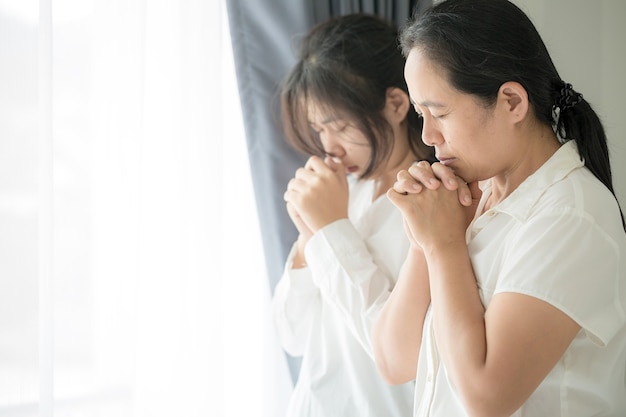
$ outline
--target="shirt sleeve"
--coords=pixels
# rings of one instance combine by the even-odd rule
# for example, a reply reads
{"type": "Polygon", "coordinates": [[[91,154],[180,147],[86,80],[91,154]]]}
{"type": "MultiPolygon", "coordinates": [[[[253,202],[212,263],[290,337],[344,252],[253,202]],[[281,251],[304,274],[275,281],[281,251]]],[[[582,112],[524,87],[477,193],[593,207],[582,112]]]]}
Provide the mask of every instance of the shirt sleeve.
{"type": "Polygon", "coordinates": [[[313,282],[310,268],[306,267],[297,269],[290,269],[295,251],[295,243],[288,257],[283,274],[275,289],[272,301],[272,306],[274,321],[279,340],[284,350],[292,356],[301,356],[304,352],[305,345],[313,322],[314,316],[319,309],[316,305],[320,303],[320,297],[319,290],[313,282]]]}
{"type": "Polygon", "coordinates": [[[625,319],[623,302],[624,296],[624,287],[620,279],[625,273],[620,255],[619,243],[596,223],[592,217],[578,214],[567,209],[555,210],[548,214],[537,216],[523,226],[506,242],[508,255],[504,257],[503,274],[494,292],[518,292],[533,296],[549,303],[562,311],[578,323],[594,343],[600,346],[606,346],[621,327],[625,319]]]}
{"type": "Polygon", "coordinates": [[[351,222],[347,219],[339,220],[328,225],[316,233],[306,245],[305,254],[312,273],[313,282],[319,289],[324,302],[329,304],[339,312],[345,323],[368,354],[373,358],[371,335],[371,326],[391,292],[396,274],[394,267],[402,264],[408,245],[400,220],[391,215],[386,225],[378,225],[377,230],[382,232],[377,236],[372,236],[367,241],[362,238],[351,222]]]}

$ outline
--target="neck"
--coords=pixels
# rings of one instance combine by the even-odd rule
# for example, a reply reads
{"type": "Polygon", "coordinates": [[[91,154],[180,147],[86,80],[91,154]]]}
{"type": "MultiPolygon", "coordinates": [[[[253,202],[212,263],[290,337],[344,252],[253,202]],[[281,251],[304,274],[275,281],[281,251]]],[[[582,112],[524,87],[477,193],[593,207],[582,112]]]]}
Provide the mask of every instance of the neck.
{"type": "Polygon", "coordinates": [[[376,199],[381,195],[386,193],[388,189],[392,187],[397,177],[397,173],[401,170],[409,168],[416,159],[415,155],[411,150],[407,143],[403,142],[404,146],[400,146],[397,141],[393,151],[387,163],[379,175],[375,179],[375,190],[373,198],[376,199]]]}
{"type": "Polygon", "coordinates": [[[517,154],[515,161],[506,171],[493,177],[491,184],[492,192],[485,206],[485,211],[493,207],[503,200],[509,195],[527,178],[535,172],[559,149],[560,145],[551,128],[543,125],[539,130],[519,141],[524,145],[517,154]]]}

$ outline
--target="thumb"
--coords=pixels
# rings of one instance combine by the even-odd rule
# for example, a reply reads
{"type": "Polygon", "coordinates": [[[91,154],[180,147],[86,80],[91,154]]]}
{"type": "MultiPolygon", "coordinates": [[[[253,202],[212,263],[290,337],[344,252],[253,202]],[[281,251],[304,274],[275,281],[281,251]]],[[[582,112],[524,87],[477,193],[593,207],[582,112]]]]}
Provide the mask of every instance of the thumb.
{"type": "Polygon", "coordinates": [[[340,159],[335,159],[327,155],[324,161],[327,165],[335,174],[339,179],[341,183],[346,184],[347,182],[347,175],[345,171],[345,167],[340,159]]]}
{"type": "Polygon", "coordinates": [[[472,198],[472,200],[477,200],[481,199],[482,191],[479,186],[479,181],[474,181],[476,182],[468,183],[468,187],[470,191],[472,198]]]}
{"type": "Polygon", "coordinates": [[[324,160],[324,162],[329,168],[335,172],[336,172],[343,168],[341,161],[338,161],[334,159],[330,156],[326,156],[324,160]]]}

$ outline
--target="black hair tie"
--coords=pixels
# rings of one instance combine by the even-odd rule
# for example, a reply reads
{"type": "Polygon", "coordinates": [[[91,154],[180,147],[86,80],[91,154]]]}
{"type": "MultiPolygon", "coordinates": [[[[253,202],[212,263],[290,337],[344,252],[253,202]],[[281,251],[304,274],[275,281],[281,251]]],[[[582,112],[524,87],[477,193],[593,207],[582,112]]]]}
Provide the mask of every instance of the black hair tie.
{"type": "Polygon", "coordinates": [[[566,111],[580,103],[583,99],[582,95],[574,90],[571,84],[563,82],[562,81],[557,98],[552,110],[552,115],[554,123],[553,128],[560,142],[562,143],[568,140],[563,117],[562,117],[566,111]]]}
{"type": "Polygon", "coordinates": [[[560,112],[573,107],[579,103],[583,100],[583,95],[575,91],[570,83],[563,83],[558,96],[556,100],[555,107],[559,108],[560,112]]]}

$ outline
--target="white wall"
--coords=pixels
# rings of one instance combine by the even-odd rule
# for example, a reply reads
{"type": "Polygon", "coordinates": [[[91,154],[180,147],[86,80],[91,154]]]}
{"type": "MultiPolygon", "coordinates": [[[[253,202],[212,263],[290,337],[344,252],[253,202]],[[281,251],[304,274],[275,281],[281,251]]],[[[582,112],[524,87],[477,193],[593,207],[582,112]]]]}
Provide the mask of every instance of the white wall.
{"type": "Polygon", "coordinates": [[[599,115],[604,124],[609,142],[615,188],[622,207],[626,210],[626,96],[626,48],[623,43],[626,38],[626,0],[512,0],[530,16],[542,36],[563,79],[573,85],[576,90],[582,93],[599,115]]]}

